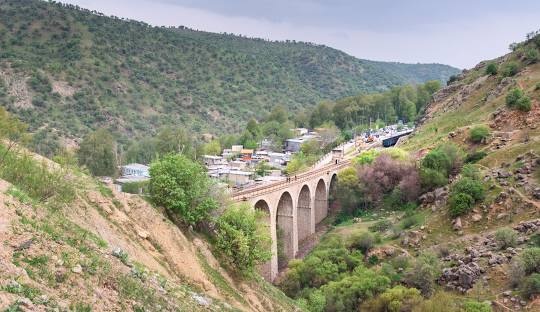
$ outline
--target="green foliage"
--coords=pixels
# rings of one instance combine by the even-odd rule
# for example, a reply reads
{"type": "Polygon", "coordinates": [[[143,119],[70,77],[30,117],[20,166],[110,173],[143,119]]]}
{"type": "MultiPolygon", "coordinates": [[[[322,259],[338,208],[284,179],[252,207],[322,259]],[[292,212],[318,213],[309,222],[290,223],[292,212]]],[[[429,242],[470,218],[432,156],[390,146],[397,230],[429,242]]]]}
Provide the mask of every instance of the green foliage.
{"type": "Polygon", "coordinates": [[[486,74],[489,75],[496,75],[498,71],[498,67],[497,64],[492,62],[493,63],[489,63],[486,68],[486,74]]]}
{"type": "Polygon", "coordinates": [[[116,155],[116,144],[111,134],[105,129],[100,129],[85,136],[77,153],[79,164],[88,168],[91,173],[96,176],[113,176],[116,172],[117,168],[116,155]]]}
{"type": "Polygon", "coordinates": [[[475,163],[487,156],[487,152],[483,151],[476,151],[466,155],[465,162],[468,163],[475,163]]]}
{"type": "Polygon", "coordinates": [[[528,96],[524,96],[518,100],[515,106],[518,110],[522,111],[527,112],[531,110],[531,101],[529,97],[528,96]]]}
{"type": "Polygon", "coordinates": [[[461,172],[462,177],[466,177],[475,180],[479,180],[480,178],[480,172],[477,166],[474,165],[469,163],[470,164],[466,164],[462,167],[461,172]]]}
{"type": "Polygon", "coordinates": [[[520,258],[523,263],[525,271],[527,274],[536,273],[540,273],[540,247],[531,247],[533,248],[528,248],[524,250],[520,256],[520,258]]]}
{"type": "Polygon", "coordinates": [[[419,256],[416,260],[413,266],[406,270],[405,282],[410,286],[416,288],[420,290],[424,296],[431,296],[434,291],[436,280],[440,274],[440,264],[438,258],[434,254],[428,253],[424,253],[419,256]]]}
{"type": "Polygon", "coordinates": [[[429,152],[422,160],[420,166],[420,175],[423,188],[430,189],[448,184],[448,178],[452,171],[458,168],[461,164],[461,157],[459,149],[454,144],[443,144],[429,152]]]}
{"type": "Polygon", "coordinates": [[[490,133],[490,131],[488,127],[481,125],[483,126],[477,126],[471,129],[470,132],[470,140],[475,143],[479,143],[484,142],[489,137],[490,133]]]}
{"type": "Polygon", "coordinates": [[[479,180],[469,177],[465,176],[460,179],[453,184],[452,183],[451,190],[451,194],[464,193],[469,195],[475,200],[473,201],[478,201],[483,199],[485,190],[483,184],[479,180]]]}
{"type": "Polygon", "coordinates": [[[510,62],[505,63],[502,69],[502,72],[503,76],[508,77],[510,77],[516,75],[519,71],[519,65],[517,62],[513,61],[508,61],[510,62]]]}
{"type": "Polygon", "coordinates": [[[209,212],[217,208],[217,204],[210,194],[210,187],[211,183],[204,170],[199,164],[180,154],[174,155],[171,154],[153,163],[150,168],[150,193],[153,201],[157,204],[163,206],[173,212],[185,223],[194,225],[208,218],[209,212]]]}
{"type": "Polygon", "coordinates": [[[355,169],[350,167],[338,172],[338,180],[337,189],[337,198],[340,203],[343,212],[350,213],[357,209],[359,204],[360,198],[360,192],[358,184],[359,180],[357,173],[355,169]]]}
{"type": "Polygon", "coordinates": [[[525,95],[522,89],[518,88],[514,88],[509,91],[509,92],[506,97],[506,102],[507,106],[511,108],[515,108],[522,111],[529,111],[531,108],[531,101],[529,97],[525,95]]]}
{"type": "Polygon", "coordinates": [[[466,301],[463,307],[464,312],[490,312],[492,311],[490,302],[488,302],[466,301]]]}
{"type": "Polygon", "coordinates": [[[263,263],[270,259],[271,255],[270,251],[271,239],[267,230],[267,226],[265,219],[268,217],[262,212],[252,209],[247,205],[241,205],[228,208],[218,219],[216,223],[217,227],[216,241],[216,245],[220,252],[225,255],[234,268],[242,272],[253,272],[257,264],[263,263]]]}
{"type": "Polygon", "coordinates": [[[374,297],[376,295],[385,291],[390,285],[390,279],[372,270],[360,266],[355,269],[351,275],[346,277],[341,280],[331,282],[321,288],[326,298],[326,311],[355,311],[359,304],[374,297]]]}
{"type": "Polygon", "coordinates": [[[503,250],[509,247],[515,247],[517,243],[517,233],[513,230],[509,228],[501,228],[496,231],[495,235],[495,239],[499,248],[503,250]]]}
{"type": "Polygon", "coordinates": [[[376,222],[372,225],[369,228],[370,231],[377,232],[384,232],[390,229],[391,229],[392,225],[393,225],[391,221],[387,219],[383,219],[376,222]]]}
{"type": "Polygon", "coordinates": [[[56,203],[64,203],[69,202],[74,199],[75,195],[76,180],[73,176],[68,174],[65,170],[57,168],[51,168],[46,162],[38,162],[33,156],[26,153],[13,151],[9,152],[5,146],[0,145],[0,155],[5,155],[4,163],[0,165],[0,177],[16,186],[20,190],[24,190],[25,194],[34,200],[38,201],[56,203]]]}
{"type": "Polygon", "coordinates": [[[523,97],[524,95],[523,90],[520,88],[514,88],[510,90],[506,96],[506,102],[507,106],[512,107],[516,105],[519,99],[523,97]]]}
{"type": "Polygon", "coordinates": [[[219,140],[211,140],[211,141],[203,145],[203,151],[205,155],[220,155],[222,150],[219,140]]]}
{"type": "Polygon", "coordinates": [[[367,311],[382,312],[397,312],[412,311],[414,307],[420,303],[423,299],[418,289],[405,287],[401,285],[397,285],[384,291],[384,292],[377,297],[369,301],[361,307],[367,311]]]}
{"type": "Polygon", "coordinates": [[[369,232],[362,232],[364,233],[359,233],[352,235],[349,239],[349,247],[355,249],[359,250],[363,253],[365,254],[374,247],[375,243],[375,239],[374,235],[369,232]]]}
{"type": "Polygon", "coordinates": [[[419,83],[432,79],[445,79],[459,70],[443,65],[386,63],[360,60],[329,47],[301,42],[282,42],[192,30],[185,27],[153,27],[145,23],[104,17],[71,5],[45,1],[18,1],[11,0],[0,3],[0,28],[2,32],[2,45],[1,58],[24,76],[40,75],[34,97],[44,100],[45,105],[30,110],[13,106],[19,116],[36,127],[49,124],[69,136],[80,137],[98,124],[122,135],[141,137],[153,132],[162,125],[180,125],[197,133],[222,130],[231,132],[236,129],[239,120],[245,121],[279,103],[291,112],[305,106],[312,107],[322,99],[337,98],[389,88],[409,82],[419,83]],[[39,80],[48,76],[50,81],[66,81],[75,92],[73,96],[59,96],[55,100],[46,85],[39,80]],[[29,27],[29,21],[42,27],[29,27]],[[56,105],[46,105],[53,100],[56,105]]]}
{"type": "Polygon", "coordinates": [[[370,164],[379,156],[380,152],[375,149],[369,149],[371,150],[364,151],[359,154],[354,160],[355,164],[359,165],[370,164]]]}
{"type": "Polygon", "coordinates": [[[528,298],[531,298],[536,295],[540,294],[540,274],[536,273],[534,273],[526,278],[522,283],[521,288],[521,290],[524,296],[528,298]]]}
{"type": "Polygon", "coordinates": [[[133,194],[145,194],[149,192],[149,182],[147,181],[142,181],[140,182],[131,182],[122,184],[122,192],[133,194]]]}
{"type": "Polygon", "coordinates": [[[537,62],[539,58],[539,54],[537,49],[533,48],[529,48],[525,53],[526,59],[529,64],[537,62]]]}

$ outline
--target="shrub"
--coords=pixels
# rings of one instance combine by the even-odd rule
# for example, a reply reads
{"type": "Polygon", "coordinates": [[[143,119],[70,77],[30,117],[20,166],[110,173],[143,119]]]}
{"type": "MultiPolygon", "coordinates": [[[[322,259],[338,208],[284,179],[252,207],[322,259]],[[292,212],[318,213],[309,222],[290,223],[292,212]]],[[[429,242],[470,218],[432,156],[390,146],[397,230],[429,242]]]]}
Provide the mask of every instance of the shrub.
{"type": "Polygon", "coordinates": [[[387,219],[383,219],[378,221],[369,227],[369,230],[375,232],[384,232],[388,230],[392,227],[392,223],[391,221],[387,219]]]}
{"type": "Polygon", "coordinates": [[[479,171],[478,167],[472,164],[467,164],[462,167],[461,174],[463,177],[467,177],[472,179],[475,180],[479,179],[480,175],[480,171],[479,171]]]}
{"type": "Polygon", "coordinates": [[[421,183],[423,187],[427,189],[431,189],[442,186],[446,185],[448,182],[448,177],[442,172],[434,169],[426,168],[421,168],[420,173],[421,183]]]}
{"type": "Polygon", "coordinates": [[[525,55],[528,62],[529,63],[535,63],[538,61],[539,55],[538,51],[536,49],[532,48],[531,48],[526,51],[525,55]]]}
{"type": "Polygon", "coordinates": [[[415,264],[406,271],[405,282],[410,286],[416,288],[420,290],[424,296],[431,296],[435,288],[436,280],[440,274],[440,264],[438,258],[434,254],[428,253],[421,254],[416,260],[415,264]]]}
{"type": "Polygon", "coordinates": [[[517,243],[517,233],[513,230],[509,228],[501,228],[496,231],[495,235],[495,239],[499,248],[501,249],[505,249],[509,247],[514,247],[517,243]]]}
{"type": "Polygon", "coordinates": [[[522,111],[527,112],[531,110],[531,101],[529,97],[528,96],[524,96],[518,100],[515,107],[519,110],[522,111]]]}
{"type": "Polygon", "coordinates": [[[514,88],[510,90],[506,96],[506,102],[507,106],[512,107],[516,104],[519,99],[524,96],[523,90],[519,88],[514,88]]]}
{"type": "Polygon", "coordinates": [[[412,311],[417,312],[453,312],[460,311],[453,297],[449,292],[440,291],[435,294],[429,299],[422,302],[412,311]]]}
{"type": "Polygon", "coordinates": [[[351,236],[349,244],[349,248],[361,250],[360,251],[365,254],[373,247],[375,243],[375,239],[374,235],[368,232],[365,232],[351,236]]]}
{"type": "Polygon", "coordinates": [[[535,295],[540,294],[540,274],[536,273],[535,273],[525,279],[522,284],[521,287],[522,292],[525,297],[530,298],[535,295]]]}
{"type": "Polygon", "coordinates": [[[525,268],[523,263],[520,259],[516,258],[511,262],[509,266],[508,273],[510,284],[512,287],[516,287],[520,285],[525,277],[526,276],[525,272],[525,268]]]}
{"type": "Polygon", "coordinates": [[[453,217],[457,217],[458,216],[466,213],[473,207],[474,203],[474,199],[469,194],[463,193],[455,193],[457,194],[452,194],[449,198],[450,215],[453,217]]]}
{"type": "Polygon", "coordinates": [[[483,142],[488,138],[490,134],[490,129],[485,126],[481,125],[483,126],[477,126],[471,129],[470,132],[470,140],[475,143],[478,143],[483,142]]]}
{"type": "Polygon", "coordinates": [[[527,274],[536,273],[540,273],[540,247],[531,247],[533,248],[528,248],[524,250],[522,254],[521,253],[520,258],[523,263],[525,271],[527,274]]]}
{"type": "Polygon", "coordinates": [[[513,61],[510,61],[504,65],[503,70],[502,72],[505,77],[508,77],[513,76],[517,74],[519,70],[519,64],[513,61]]]}
{"type": "Polygon", "coordinates": [[[149,182],[147,181],[143,181],[141,182],[134,182],[124,183],[122,186],[122,192],[133,194],[144,194],[148,192],[148,188],[149,182]]]}
{"type": "Polygon", "coordinates": [[[361,166],[358,172],[358,177],[362,187],[364,198],[367,202],[378,202],[386,195],[392,193],[397,187],[401,192],[401,200],[406,202],[415,200],[418,195],[420,183],[417,169],[412,162],[407,162],[394,159],[386,153],[383,153],[377,157],[371,165],[367,165],[361,166]]]}
{"type": "Polygon", "coordinates": [[[359,266],[354,271],[350,276],[346,277],[339,281],[331,282],[321,288],[326,298],[326,311],[354,311],[358,309],[358,305],[384,291],[390,286],[390,280],[388,277],[380,275],[378,272],[359,266]]]}
{"type": "Polygon", "coordinates": [[[412,215],[407,216],[401,221],[400,225],[402,229],[409,229],[417,225],[421,222],[420,217],[420,216],[416,214],[412,214],[412,215]]]}
{"type": "Polygon", "coordinates": [[[390,312],[412,311],[413,308],[423,300],[419,290],[414,288],[408,288],[401,285],[397,285],[392,288],[388,289],[377,297],[367,302],[363,306],[363,310],[369,311],[390,312]]]}
{"type": "Polygon", "coordinates": [[[485,151],[476,151],[467,155],[465,161],[467,163],[475,163],[484,158],[487,154],[485,151]]]}
{"type": "Polygon", "coordinates": [[[428,189],[444,185],[448,182],[447,178],[453,170],[459,168],[462,162],[459,149],[453,144],[444,144],[431,151],[423,158],[421,162],[420,175],[423,187],[428,189]]]}
{"type": "Polygon", "coordinates": [[[507,94],[506,99],[506,103],[508,107],[512,108],[516,108],[522,111],[529,111],[531,108],[531,101],[529,97],[525,95],[522,89],[518,88],[514,88],[507,94]]]}
{"type": "Polygon", "coordinates": [[[491,307],[491,303],[487,302],[467,301],[464,305],[463,307],[463,311],[466,312],[490,312],[492,311],[491,307]]]}
{"type": "Polygon", "coordinates": [[[355,159],[355,163],[359,165],[370,164],[379,156],[380,152],[375,149],[371,149],[360,153],[360,155],[355,159]]]}
{"type": "Polygon", "coordinates": [[[216,245],[220,252],[226,256],[234,268],[242,272],[252,272],[256,265],[264,262],[270,259],[271,255],[270,251],[270,245],[271,239],[267,230],[266,225],[263,219],[263,212],[251,209],[248,205],[241,205],[228,208],[218,219],[217,224],[216,245]]]}
{"type": "Polygon", "coordinates": [[[470,195],[474,200],[475,202],[483,199],[485,190],[483,184],[479,181],[473,178],[465,176],[460,179],[452,185],[451,190],[451,194],[464,193],[470,195]]]}
{"type": "Polygon", "coordinates": [[[489,63],[486,68],[486,74],[489,75],[496,75],[498,71],[498,67],[496,63],[489,63]]]}
{"type": "Polygon", "coordinates": [[[209,212],[217,208],[217,204],[214,198],[210,194],[210,188],[211,182],[203,168],[197,163],[183,155],[169,155],[164,158],[153,163],[150,168],[150,195],[155,203],[164,207],[176,214],[181,220],[187,224],[194,225],[208,218],[209,212]]]}

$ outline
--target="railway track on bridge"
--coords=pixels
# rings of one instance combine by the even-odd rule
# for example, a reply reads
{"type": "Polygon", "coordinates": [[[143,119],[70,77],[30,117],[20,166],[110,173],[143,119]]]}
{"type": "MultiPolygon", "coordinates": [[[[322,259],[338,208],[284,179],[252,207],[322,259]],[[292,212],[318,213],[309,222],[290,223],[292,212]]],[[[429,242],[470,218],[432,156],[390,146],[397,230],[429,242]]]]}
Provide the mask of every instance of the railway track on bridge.
{"type": "Polygon", "coordinates": [[[280,190],[288,188],[295,185],[307,182],[313,178],[321,175],[321,173],[327,172],[327,173],[348,167],[351,163],[351,159],[341,159],[338,163],[334,163],[292,176],[289,176],[286,181],[280,181],[256,187],[253,187],[235,192],[233,192],[231,197],[233,201],[237,202],[246,201],[249,199],[267,194],[280,190]]]}

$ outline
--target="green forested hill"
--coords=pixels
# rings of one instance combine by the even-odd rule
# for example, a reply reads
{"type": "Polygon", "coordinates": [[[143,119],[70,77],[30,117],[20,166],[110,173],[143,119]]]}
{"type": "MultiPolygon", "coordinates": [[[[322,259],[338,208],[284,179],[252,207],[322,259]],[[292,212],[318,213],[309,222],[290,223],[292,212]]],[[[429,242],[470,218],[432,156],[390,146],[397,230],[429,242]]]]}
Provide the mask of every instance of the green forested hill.
{"type": "Polygon", "coordinates": [[[46,132],[56,128],[61,136],[79,137],[90,129],[104,125],[123,138],[150,134],[162,125],[181,125],[199,132],[212,132],[233,131],[243,127],[248,117],[261,117],[275,105],[281,104],[291,110],[309,107],[324,99],[333,99],[365,92],[384,90],[392,86],[412,82],[421,82],[432,79],[445,80],[459,71],[449,66],[436,64],[406,64],[377,62],[361,60],[329,47],[297,42],[273,42],[230,35],[209,33],[180,28],[153,27],[143,23],[108,17],[75,7],[35,0],[0,0],[0,103],[29,123],[34,129],[41,128],[46,132]]]}

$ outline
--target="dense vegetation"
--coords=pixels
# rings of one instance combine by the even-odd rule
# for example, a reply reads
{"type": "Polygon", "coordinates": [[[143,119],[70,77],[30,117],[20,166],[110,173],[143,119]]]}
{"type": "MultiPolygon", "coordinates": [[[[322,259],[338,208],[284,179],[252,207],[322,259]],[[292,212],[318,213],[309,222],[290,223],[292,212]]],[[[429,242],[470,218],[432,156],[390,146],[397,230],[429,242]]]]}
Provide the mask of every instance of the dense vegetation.
{"type": "Polygon", "coordinates": [[[277,104],[281,104],[291,111],[314,105],[324,99],[334,99],[363,92],[371,92],[406,83],[415,83],[435,79],[444,81],[458,70],[448,66],[433,64],[425,65],[375,62],[357,59],[329,47],[297,42],[271,42],[260,39],[250,39],[229,34],[217,34],[191,30],[184,27],[171,28],[155,27],[139,22],[108,17],[69,5],[35,0],[1,0],[0,5],[0,41],[2,48],[0,55],[0,103],[16,113],[34,129],[44,126],[59,130],[59,135],[81,137],[92,128],[104,127],[124,136],[135,136],[152,133],[161,125],[182,125],[197,132],[238,131],[249,117],[259,117],[277,104]]]}

